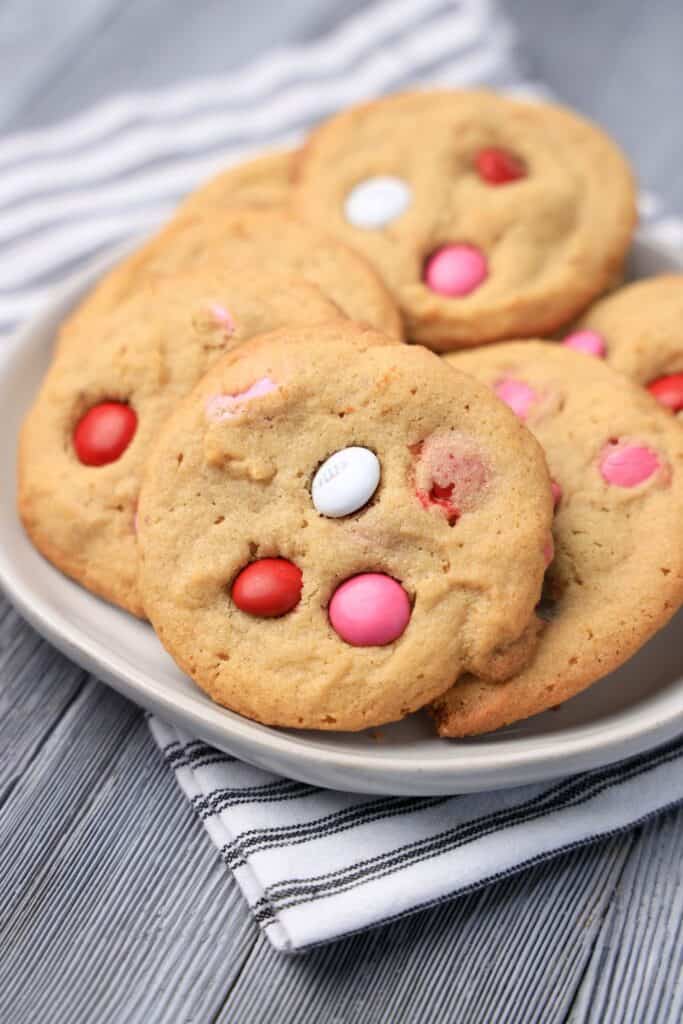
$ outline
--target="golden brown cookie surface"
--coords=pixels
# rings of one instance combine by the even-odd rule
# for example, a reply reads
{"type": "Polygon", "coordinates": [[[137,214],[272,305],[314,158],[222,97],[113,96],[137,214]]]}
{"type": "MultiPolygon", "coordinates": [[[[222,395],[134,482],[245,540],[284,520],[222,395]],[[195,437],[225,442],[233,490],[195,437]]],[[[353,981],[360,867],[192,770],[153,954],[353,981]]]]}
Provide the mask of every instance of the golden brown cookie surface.
{"type": "Polygon", "coordinates": [[[565,342],[574,347],[581,347],[595,355],[604,357],[611,366],[649,388],[654,396],[680,419],[683,415],[683,275],[670,274],[644,279],[620,288],[592,306],[565,342]]]}
{"type": "Polygon", "coordinates": [[[232,207],[214,216],[203,210],[190,211],[176,218],[156,236],[107,274],[66,322],[59,345],[69,345],[79,337],[97,330],[101,319],[148,282],[172,273],[190,271],[205,263],[262,275],[283,274],[299,277],[316,287],[348,317],[373,326],[396,338],[403,336],[398,309],[377,274],[365,260],[340,242],[282,210],[232,207]]]}
{"type": "Polygon", "coordinates": [[[225,209],[235,205],[270,207],[287,204],[291,183],[291,176],[295,154],[290,151],[276,151],[238,164],[218,173],[196,189],[184,200],[178,211],[178,215],[196,211],[218,215],[225,209]]]}
{"type": "Polygon", "coordinates": [[[19,466],[19,503],[23,522],[34,543],[49,559],[88,588],[136,614],[143,615],[137,584],[137,549],[135,527],[138,492],[145,461],[166,417],[218,357],[256,334],[285,324],[308,325],[341,317],[336,307],[311,285],[294,279],[227,271],[206,265],[201,270],[169,276],[148,284],[100,322],[101,332],[58,354],[22,430],[19,466]]]}
{"type": "Polygon", "coordinates": [[[420,347],[388,345],[384,336],[341,320],[320,331],[286,329],[250,342],[216,364],[169,421],[149,462],[139,506],[144,605],[163,643],[177,661],[218,703],[265,723],[296,727],[355,730],[400,718],[442,692],[465,668],[484,667],[525,632],[540,592],[551,512],[549,481],[541,450],[528,432],[478,382],[448,369],[435,355],[420,347]]]}
{"type": "Polygon", "coordinates": [[[293,203],[302,216],[322,226],[364,254],[377,267],[404,314],[407,336],[442,352],[498,339],[550,332],[575,316],[619,274],[636,219],[634,186],[630,170],[619,149],[600,129],[568,110],[547,104],[521,102],[485,92],[402,93],[344,111],[314,131],[296,161],[293,203]]]}
{"type": "Polygon", "coordinates": [[[549,618],[533,659],[519,675],[498,685],[467,677],[436,702],[433,709],[441,736],[461,736],[489,731],[539,712],[564,701],[618,667],[671,618],[683,599],[683,533],[680,526],[683,507],[683,431],[641,388],[606,365],[550,342],[513,342],[447,357],[448,362],[490,386],[517,412],[544,447],[552,477],[560,489],[553,530],[555,555],[546,573],[544,615],[549,618]]]}

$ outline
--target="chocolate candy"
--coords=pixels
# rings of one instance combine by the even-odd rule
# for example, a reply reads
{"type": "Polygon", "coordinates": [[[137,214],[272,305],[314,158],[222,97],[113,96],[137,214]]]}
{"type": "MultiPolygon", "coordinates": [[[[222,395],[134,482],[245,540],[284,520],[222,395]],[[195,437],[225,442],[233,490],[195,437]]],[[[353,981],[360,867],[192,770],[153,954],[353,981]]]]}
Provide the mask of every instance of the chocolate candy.
{"type": "Polygon", "coordinates": [[[406,628],[412,614],[408,597],[402,586],[390,576],[379,573],[365,573],[350,578],[339,586],[332,597],[329,607],[329,617],[332,627],[345,642],[353,646],[383,646],[391,643],[400,637],[406,628]]]}
{"type": "Polygon", "coordinates": [[[361,229],[378,229],[398,218],[409,206],[412,198],[409,186],[400,178],[388,176],[379,176],[364,180],[357,184],[346,197],[344,208],[345,217],[350,224],[361,229]]]}
{"type": "Polygon", "coordinates": [[[489,147],[478,151],[475,160],[475,165],[482,180],[491,185],[502,185],[518,180],[526,176],[526,169],[524,163],[517,157],[508,151],[494,147],[489,147]]]}
{"type": "Polygon", "coordinates": [[[214,422],[218,422],[236,417],[242,412],[245,405],[252,400],[264,397],[277,389],[278,385],[268,377],[263,377],[255,382],[243,391],[235,394],[222,394],[214,395],[207,399],[205,405],[205,411],[207,419],[214,422]]]}
{"type": "Polygon", "coordinates": [[[586,329],[574,332],[566,337],[562,342],[565,346],[597,358],[604,358],[606,354],[607,348],[603,337],[598,332],[586,329]]]}
{"type": "Polygon", "coordinates": [[[650,448],[644,445],[631,444],[618,441],[610,441],[603,451],[600,462],[600,471],[603,478],[607,483],[617,486],[628,488],[636,486],[648,479],[660,468],[662,464],[658,455],[650,448]]]}
{"type": "Polygon", "coordinates": [[[683,410],[683,373],[678,373],[659,378],[648,385],[648,390],[660,403],[669,409],[675,414],[683,410]]]}
{"type": "Polygon", "coordinates": [[[73,442],[76,453],[80,462],[88,466],[101,466],[116,461],[124,452],[132,440],[137,428],[137,415],[131,407],[124,403],[112,401],[107,401],[94,406],[78,421],[73,436],[73,442]]]}
{"type": "Polygon", "coordinates": [[[437,249],[428,259],[424,269],[424,283],[434,292],[449,297],[462,297],[468,295],[483,283],[487,276],[488,270],[486,257],[477,247],[467,244],[449,244],[437,249]]]}
{"type": "Polygon", "coordinates": [[[509,377],[505,377],[496,383],[494,387],[495,394],[523,421],[527,419],[533,405],[538,399],[538,394],[532,387],[521,380],[509,377]]]}
{"type": "Polygon", "coordinates": [[[284,615],[293,609],[299,603],[302,587],[302,574],[300,569],[290,561],[282,558],[263,558],[248,565],[239,574],[232,585],[232,598],[236,606],[245,613],[257,617],[271,618],[284,615]]]}
{"type": "Polygon", "coordinates": [[[311,490],[313,503],[316,509],[321,515],[333,518],[339,518],[352,514],[366,505],[376,491],[380,478],[380,464],[376,455],[370,450],[363,447],[353,446],[338,450],[321,464],[314,477],[311,490]]]}

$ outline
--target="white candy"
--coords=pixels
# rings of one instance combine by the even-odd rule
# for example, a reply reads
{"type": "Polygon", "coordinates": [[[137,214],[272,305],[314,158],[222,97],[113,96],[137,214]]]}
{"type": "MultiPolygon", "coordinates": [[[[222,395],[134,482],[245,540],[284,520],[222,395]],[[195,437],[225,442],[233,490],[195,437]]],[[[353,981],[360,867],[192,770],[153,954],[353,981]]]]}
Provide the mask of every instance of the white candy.
{"type": "Polygon", "coordinates": [[[408,185],[399,178],[387,176],[379,176],[363,180],[349,192],[345,201],[344,210],[347,221],[354,226],[365,229],[379,228],[398,218],[407,208],[411,201],[411,191],[408,185]]]}
{"type": "Polygon", "coordinates": [[[380,464],[376,455],[367,448],[354,446],[339,450],[329,457],[318,469],[312,482],[312,500],[317,511],[326,517],[337,518],[349,515],[363,507],[371,498],[377,488],[380,478],[380,464]]]}

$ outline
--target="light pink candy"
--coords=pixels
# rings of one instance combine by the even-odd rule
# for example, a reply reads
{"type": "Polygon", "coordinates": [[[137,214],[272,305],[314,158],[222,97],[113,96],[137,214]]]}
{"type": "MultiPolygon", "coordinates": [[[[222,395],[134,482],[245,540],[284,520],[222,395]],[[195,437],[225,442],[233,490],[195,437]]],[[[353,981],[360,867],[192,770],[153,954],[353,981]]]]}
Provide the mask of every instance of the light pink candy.
{"type": "Polygon", "coordinates": [[[606,353],[606,345],[604,339],[599,333],[589,330],[582,330],[571,334],[566,337],[563,342],[565,346],[572,349],[597,358],[604,358],[606,353]]]}
{"type": "Polygon", "coordinates": [[[229,310],[223,305],[213,302],[210,306],[211,313],[214,318],[224,329],[227,335],[232,335],[236,328],[236,324],[229,310]]]}
{"type": "Polygon", "coordinates": [[[656,452],[644,445],[617,443],[609,443],[603,450],[600,461],[600,471],[603,478],[607,483],[626,488],[634,487],[645,481],[658,471],[662,465],[659,457],[656,452]]]}
{"type": "Polygon", "coordinates": [[[401,636],[410,620],[411,610],[408,596],[400,584],[389,576],[378,573],[365,573],[350,578],[340,585],[334,593],[329,606],[329,617],[332,627],[344,641],[353,646],[383,646],[393,642],[401,636]]]}
{"type": "Polygon", "coordinates": [[[522,420],[526,420],[533,404],[537,401],[538,395],[536,391],[523,381],[508,377],[501,380],[494,387],[495,394],[510,407],[513,412],[522,420]]]}
{"type": "Polygon", "coordinates": [[[248,402],[254,399],[262,397],[276,390],[278,385],[267,376],[258,380],[248,388],[236,394],[221,394],[212,396],[207,399],[205,406],[206,415],[209,420],[217,422],[237,416],[248,402]]]}
{"type": "Polygon", "coordinates": [[[561,487],[555,480],[551,480],[551,488],[553,500],[553,506],[556,510],[561,501],[563,492],[561,487]]]}
{"type": "Polygon", "coordinates": [[[449,297],[462,297],[472,292],[485,280],[488,274],[487,260],[484,254],[474,246],[466,244],[452,244],[442,246],[429,257],[424,270],[424,281],[433,292],[449,297]]]}
{"type": "Polygon", "coordinates": [[[550,565],[554,558],[555,551],[553,538],[551,533],[544,545],[543,552],[546,568],[550,565]]]}

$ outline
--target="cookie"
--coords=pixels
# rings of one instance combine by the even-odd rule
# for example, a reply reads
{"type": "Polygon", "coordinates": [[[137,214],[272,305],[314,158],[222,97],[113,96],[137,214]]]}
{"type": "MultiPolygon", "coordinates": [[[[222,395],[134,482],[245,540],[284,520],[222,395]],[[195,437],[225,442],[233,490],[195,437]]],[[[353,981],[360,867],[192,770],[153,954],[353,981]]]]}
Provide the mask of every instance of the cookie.
{"type": "Polygon", "coordinates": [[[350,318],[373,326],[396,338],[402,338],[402,326],[397,308],[377,274],[365,260],[340,242],[282,210],[234,207],[217,214],[195,210],[178,217],[149,242],[108,273],[66,322],[61,334],[60,347],[98,330],[101,320],[148,281],[173,273],[190,270],[204,263],[247,270],[255,275],[284,274],[296,276],[315,286],[350,318]]]}
{"type": "Polygon", "coordinates": [[[655,398],[679,418],[683,418],[683,275],[671,274],[641,280],[619,289],[592,306],[576,327],[564,340],[564,344],[606,360],[611,366],[645,386],[655,398]]]}
{"type": "Polygon", "coordinates": [[[248,343],[218,362],[169,420],[148,463],[140,501],[141,586],[145,608],[161,640],[178,664],[218,703],[272,726],[356,730],[401,718],[437,696],[465,669],[485,671],[522,643],[539,594],[553,506],[543,453],[528,431],[480,383],[445,367],[440,359],[422,347],[386,344],[386,336],[344,320],[317,330],[286,328],[248,343]]]}
{"type": "Polygon", "coordinates": [[[179,208],[178,215],[196,212],[207,215],[216,216],[236,204],[261,207],[272,207],[286,204],[289,196],[294,153],[290,151],[276,151],[233,166],[217,174],[193,191],[183,202],[179,208]]]}
{"type": "Polygon", "coordinates": [[[447,91],[400,94],[346,110],[314,131],[296,161],[292,202],[301,216],[324,227],[366,256],[380,272],[403,313],[408,337],[441,352],[501,339],[549,333],[574,318],[619,275],[636,221],[634,182],[628,164],[616,145],[597,127],[576,114],[558,106],[514,100],[486,92],[447,91]]]}
{"type": "Polygon", "coordinates": [[[530,665],[511,680],[496,685],[471,677],[460,682],[432,706],[441,736],[462,736],[490,731],[559,704],[619,667],[671,618],[683,599],[683,432],[668,414],[659,408],[640,387],[610,367],[552,342],[509,343],[446,358],[452,366],[473,374],[508,402],[544,446],[555,487],[554,557],[547,571],[541,613],[548,621],[530,665]]]}
{"type": "Polygon", "coordinates": [[[314,287],[300,280],[205,267],[149,283],[101,322],[100,332],[61,352],[55,360],[22,430],[19,465],[19,508],[25,527],[36,547],[58,567],[96,593],[140,616],[143,612],[137,585],[136,508],[140,481],[146,457],[166,417],[220,355],[254,335],[285,324],[309,325],[339,317],[338,309],[314,287]]]}

